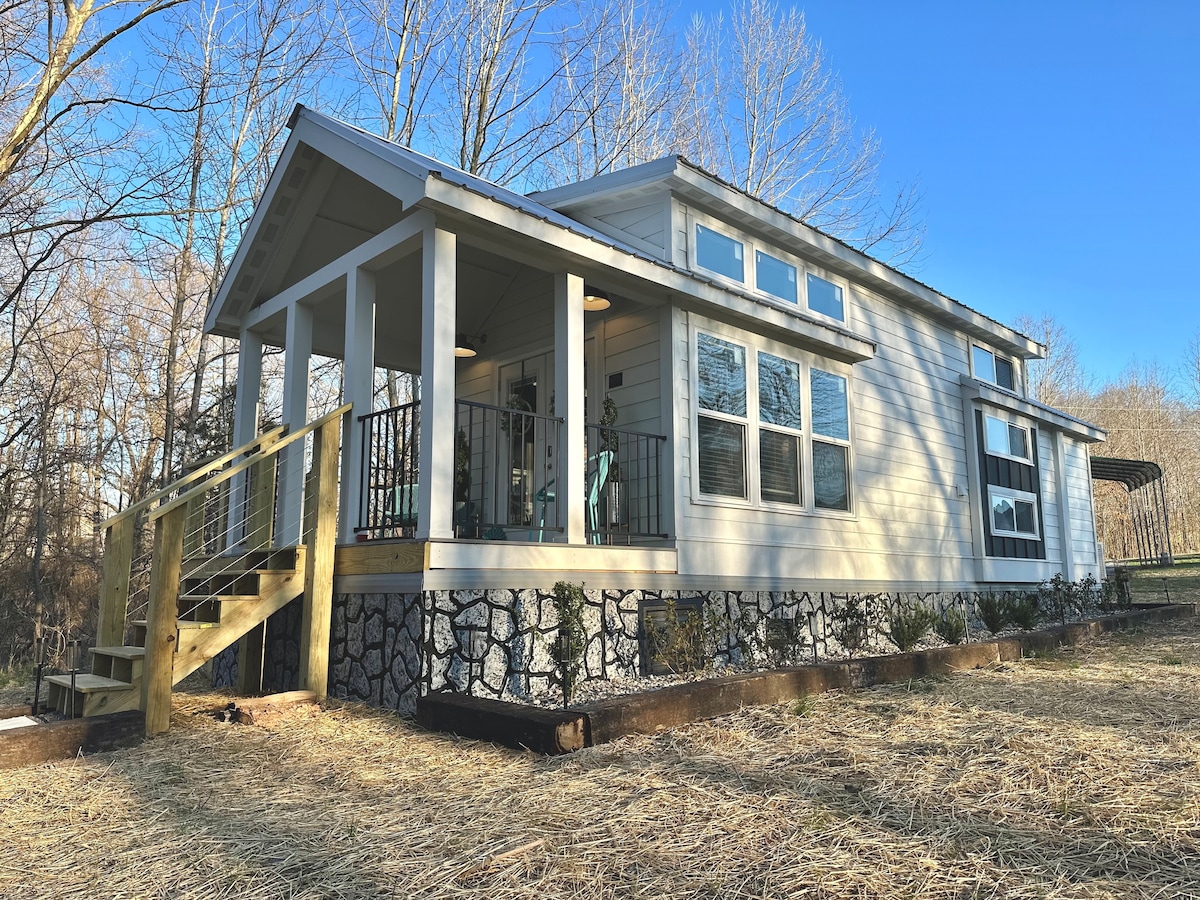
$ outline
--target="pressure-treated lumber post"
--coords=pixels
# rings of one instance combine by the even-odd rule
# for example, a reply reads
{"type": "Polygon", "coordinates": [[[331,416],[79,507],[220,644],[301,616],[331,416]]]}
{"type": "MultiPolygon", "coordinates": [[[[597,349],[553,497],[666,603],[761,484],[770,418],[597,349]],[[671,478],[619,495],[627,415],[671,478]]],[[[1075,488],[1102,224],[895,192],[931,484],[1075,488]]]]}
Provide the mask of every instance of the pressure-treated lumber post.
{"type": "Polygon", "coordinates": [[[344,415],[327,422],[314,433],[312,463],[313,475],[312,494],[314,502],[305,558],[305,574],[303,620],[301,632],[299,688],[314,691],[319,698],[327,694],[329,644],[332,608],[332,593],[337,521],[338,476],[338,461],[342,423],[349,422],[349,415],[344,415]]]}
{"type": "Polygon", "coordinates": [[[177,624],[184,532],[187,516],[186,506],[177,506],[156,520],[143,674],[142,701],[147,736],[168,731],[171,711],[171,695],[177,635],[177,624]]]}
{"type": "Polygon", "coordinates": [[[185,557],[199,554],[203,547],[204,518],[205,510],[205,499],[203,495],[199,495],[188,500],[183,552],[185,557]]]}
{"type": "Polygon", "coordinates": [[[244,635],[238,642],[238,681],[237,688],[239,695],[259,694],[263,689],[263,676],[265,656],[265,623],[260,623],[244,635]]]}
{"type": "MultiPolygon", "coordinates": [[[[248,505],[246,516],[245,543],[250,550],[271,546],[274,530],[275,496],[276,474],[278,455],[272,456],[254,465],[251,471],[248,505]]],[[[263,442],[259,449],[266,450],[277,441],[270,439],[263,442]]]]}
{"type": "Polygon", "coordinates": [[[135,516],[128,515],[114,521],[106,530],[97,631],[97,646],[118,646],[123,644],[132,563],[135,516]]]}

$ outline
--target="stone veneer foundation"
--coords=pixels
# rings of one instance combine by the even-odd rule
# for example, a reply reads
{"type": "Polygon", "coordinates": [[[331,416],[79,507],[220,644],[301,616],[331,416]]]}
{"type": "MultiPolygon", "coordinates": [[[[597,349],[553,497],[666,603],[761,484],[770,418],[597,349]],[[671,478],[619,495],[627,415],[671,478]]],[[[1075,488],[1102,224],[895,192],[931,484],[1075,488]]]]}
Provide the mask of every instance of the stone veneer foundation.
{"type": "MultiPolygon", "coordinates": [[[[445,689],[487,698],[520,700],[559,691],[562,686],[550,653],[559,628],[551,592],[537,589],[495,589],[386,594],[370,593],[334,595],[328,694],[412,715],[418,696],[445,689]]],[[[854,596],[873,624],[885,620],[887,611],[901,604],[930,606],[939,613],[956,606],[973,621],[977,593],[880,593],[586,590],[584,620],[587,637],[581,678],[588,680],[639,676],[644,665],[639,622],[645,605],[698,600],[713,619],[730,625],[717,630],[716,663],[784,665],[846,656],[831,634],[831,615],[854,596]],[[805,642],[790,659],[769,658],[764,635],[771,619],[792,620],[805,642]]],[[[264,669],[264,690],[277,691],[296,689],[301,605],[298,599],[268,620],[264,669]]],[[[237,674],[236,647],[230,648],[215,659],[214,685],[235,685],[237,674]]]]}

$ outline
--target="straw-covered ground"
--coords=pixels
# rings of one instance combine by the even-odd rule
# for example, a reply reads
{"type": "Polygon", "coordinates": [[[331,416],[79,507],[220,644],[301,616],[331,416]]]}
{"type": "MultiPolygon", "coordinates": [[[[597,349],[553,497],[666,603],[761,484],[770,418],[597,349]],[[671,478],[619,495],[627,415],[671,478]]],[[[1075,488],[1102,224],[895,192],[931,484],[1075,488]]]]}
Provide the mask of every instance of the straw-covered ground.
{"type": "Polygon", "coordinates": [[[422,732],[403,719],[354,705],[286,713],[267,726],[226,725],[200,713],[224,701],[216,695],[178,694],[171,732],[125,752],[0,773],[0,897],[216,897],[757,898],[1200,897],[1200,622],[1188,620],[997,668],[770,707],[550,759],[422,732]]]}

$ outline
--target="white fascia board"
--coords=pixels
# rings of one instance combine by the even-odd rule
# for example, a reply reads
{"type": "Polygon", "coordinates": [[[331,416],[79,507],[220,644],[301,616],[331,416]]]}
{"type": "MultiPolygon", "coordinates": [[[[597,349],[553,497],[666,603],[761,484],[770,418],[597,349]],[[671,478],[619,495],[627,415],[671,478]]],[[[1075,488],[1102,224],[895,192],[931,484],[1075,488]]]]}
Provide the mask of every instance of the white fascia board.
{"type": "MultiPolygon", "coordinates": [[[[219,288],[206,314],[204,328],[205,333],[215,333],[230,291],[237,278],[266,215],[272,204],[280,183],[300,143],[293,132],[288,139],[273,169],[266,188],[256,204],[252,217],[245,229],[232,262],[224,274],[219,288]]],[[[238,337],[240,323],[236,321],[221,321],[227,329],[233,329],[225,336],[238,337]]]]}
{"type": "Polygon", "coordinates": [[[606,240],[582,233],[586,226],[577,231],[440,178],[434,172],[426,183],[427,200],[421,203],[486,222],[535,240],[571,256],[589,268],[614,270],[651,284],[662,290],[727,309],[746,323],[789,335],[794,339],[848,362],[861,362],[875,357],[875,344],[869,340],[712,284],[661,262],[630,252],[606,240]]]}
{"type": "Polygon", "coordinates": [[[565,209],[596,202],[610,195],[664,181],[679,169],[678,156],[669,156],[626,169],[607,173],[579,182],[528,194],[529,199],[556,210],[565,209]]]}
{"type": "Polygon", "coordinates": [[[989,405],[1016,413],[1063,432],[1085,443],[1098,443],[1107,439],[1107,433],[1098,427],[1040,403],[1022,398],[1002,388],[967,375],[960,375],[962,394],[967,401],[978,400],[989,405]]]}
{"type": "Polygon", "coordinates": [[[769,227],[786,233],[811,250],[835,261],[851,280],[866,281],[866,285],[884,290],[890,297],[911,302],[940,319],[951,321],[971,334],[995,344],[1000,349],[1024,359],[1042,359],[1046,354],[1045,346],[959,303],[791,217],[760,202],[737,190],[713,180],[689,166],[679,165],[670,181],[676,190],[682,188],[702,192],[718,207],[727,206],[769,227]]]}
{"type": "Polygon", "coordinates": [[[336,121],[325,118],[316,120],[302,114],[294,126],[293,135],[325,156],[401,201],[405,209],[418,201],[422,195],[421,185],[428,173],[408,165],[402,154],[381,152],[380,142],[371,140],[365,135],[336,121]]]}

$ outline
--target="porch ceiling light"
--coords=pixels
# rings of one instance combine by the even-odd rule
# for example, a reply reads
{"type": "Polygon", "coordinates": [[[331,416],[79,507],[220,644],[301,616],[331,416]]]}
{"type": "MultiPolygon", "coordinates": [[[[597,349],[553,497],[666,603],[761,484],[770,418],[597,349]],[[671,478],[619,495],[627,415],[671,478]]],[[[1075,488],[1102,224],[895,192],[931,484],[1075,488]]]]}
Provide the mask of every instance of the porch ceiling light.
{"type": "Polygon", "coordinates": [[[454,350],[454,356],[458,358],[469,358],[477,356],[477,350],[474,341],[481,343],[486,342],[486,335],[474,336],[459,332],[456,336],[454,350]]]}
{"type": "Polygon", "coordinates": [[[583,303],[583,309],[588,312],[596,312],[608,309],[611,305],[610,300],[606,292],[585,284],[584,290],[583,303]]]}

